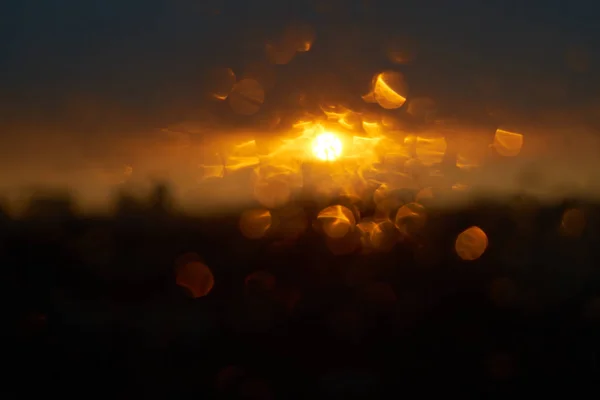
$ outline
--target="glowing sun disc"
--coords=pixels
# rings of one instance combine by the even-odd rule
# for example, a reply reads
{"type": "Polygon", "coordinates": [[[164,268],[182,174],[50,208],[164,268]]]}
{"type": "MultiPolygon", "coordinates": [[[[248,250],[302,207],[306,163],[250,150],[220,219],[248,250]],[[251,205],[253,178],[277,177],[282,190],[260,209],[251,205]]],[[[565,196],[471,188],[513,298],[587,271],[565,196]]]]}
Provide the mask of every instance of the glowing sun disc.
{"type": "Polygon", "coordinates": [[[341,156],[342,150],[342,143],[340,139],[335,135],[331,133],[326,132],[321,134],[317,136],[313,142],[313,153],[316,158],[323,161],[333,161],[337,159],[341,156]]]}

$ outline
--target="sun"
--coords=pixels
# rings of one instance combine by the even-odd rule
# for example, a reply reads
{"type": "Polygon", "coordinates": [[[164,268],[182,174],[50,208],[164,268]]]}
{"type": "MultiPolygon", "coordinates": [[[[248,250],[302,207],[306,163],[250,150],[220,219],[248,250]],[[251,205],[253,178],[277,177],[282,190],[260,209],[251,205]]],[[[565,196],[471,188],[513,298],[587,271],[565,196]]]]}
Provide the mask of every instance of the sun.
{"type": "Polygon", "coordinates": [[[337,159],[341,156],[343,146],[341,140],[333,133],[326,132],[318,135],[314,140],[312,146],[314,156],[318,159],[324,161],[333,161],[337,159]]]}

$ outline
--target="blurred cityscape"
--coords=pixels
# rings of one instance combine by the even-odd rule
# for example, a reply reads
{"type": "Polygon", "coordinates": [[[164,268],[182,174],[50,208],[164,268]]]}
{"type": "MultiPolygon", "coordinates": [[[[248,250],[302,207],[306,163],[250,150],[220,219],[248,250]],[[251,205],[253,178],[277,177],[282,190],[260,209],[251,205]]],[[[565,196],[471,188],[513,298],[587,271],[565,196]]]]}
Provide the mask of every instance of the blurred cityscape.
{"type": "Polygon", "coordinates": [[[600,308],[600,273],[596,248],[600,241],[597,205],[570,199],[548,206],[525,194],[499,203],[474,198],[462,209],[437,208],[421,198],[424,207],[412,202],[416,192],[394,193],[405,200],[391,208],[392,220],[378,221],[378,204],[353,204],[349,198],[335,198],[323,211],[317,203],[296,198],[284,208],[270,210],[244,209],[213,217],[188,217],[173,208],[167,184],[158,184],[146,198],[119,195],[113,215],[77,216],[68,196],[54,193],[34,196],[19,220],[1,213],[0,258],[5,269],[4,290],[11,305],[12,339],[20,350],[16,358],[9,357],[12,373],[32,376],[49,390],[76,393],[73,382],[100,387],[109,378],[106,388],[123,394],[194,394],[228,398],[304,398],[308,397],[379,398],[413,389],[428,396],[439,393],[440,388],[423,386],[422,382],[444,382],[444,391],[469,394],[516,390],[543,394],[577,382],[582,391],[594,386],[598,372],[600,308]]]}

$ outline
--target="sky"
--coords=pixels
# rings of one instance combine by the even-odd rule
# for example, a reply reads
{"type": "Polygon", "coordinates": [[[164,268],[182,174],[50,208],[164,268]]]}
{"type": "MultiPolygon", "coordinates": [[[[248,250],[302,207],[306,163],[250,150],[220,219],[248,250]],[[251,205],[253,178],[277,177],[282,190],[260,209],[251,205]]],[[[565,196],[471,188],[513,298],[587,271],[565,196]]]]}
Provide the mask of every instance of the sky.
{"type": "MultiPolygon", "coordinates": [[[[398,1],[384,0],[306,0],[285,2],[270,0],[5,0],[0,7],[0,165],[4,181],[24,182],[23,176],[14,172],[30,170],[27,181],[44,176],[40,171],[74,169],[87,160],[107,160],[107,166],[123,162],[114,156],[129,138],[148,137],[149,147],[158,146],[154,131],[190,119],[202,119],[204,108],[209,108],[206,91],[213,68],[231,68],[240,75],[250,62],[262,60],[265,41],[276,38],[289,23],[302,22],[314,26],[317,37],[311,50],[284,66],[277,66],[277,83],[267,95],[264,113],[277,109],[288,92],[308,88],[324,92],[333,91],[333,80],[358,98],[374,72],[389,68],[400,68],[409,82],[412,95],[433,97],[445,114],[470,117],[499,107],[524,115],[572,109],[575,123],[587,123],[594,113],[580,110],[596,110],[599,100],[600,26],[595,22],[600,7],[593,1],[517,0],[420,0],[398,1]],[[386,43],[397,36],[409,40],[416,56],[411,65],[395,66],[386,57],[386,43]]],[[[223,113],[221,123],[236,118],[223,113]]],[[[256,125],[261,113],[246,123],[256,125]]]]}
{"type": "MultiPolygon", "coordinates": [[[[2,70],[8,99],[38,104],[42,109],[50,99],[69,97],[72,91],[93,91],[106,98],[121,98],[126,105],[134,107],[156,87],[184,85],[193,81],[197,72],[211,63],[234,63],[247,56],[241,50],[252,35],[277,31],[289,21],[304,20],[316,25],[321,36],[330,37],[348,28],[361,33],[373,48],[378,37],[393,34],[407,35],[417,41],[432,64],[434,60],[450,75],[466,68],[486,70],[492,62],[510,59],[513,71],[505,66],[498,66],[506,74],[534,68],[539,72],[560,70],[557,64],[569,46],[580,46],[593,54],[600,41],[600,31],[594,19],[599,7],[592,1],[531,0],[527,1],[471,0],[448,1],[332,0],[325,1],[309,0],[283,2],[260,0],[249,1],[235,0],[127,0],[82,1],[72,0],[7,0],[2,9],[2,70]],[[314,11],[316,4],[332,3],[334,12],[318,14],[314,11]],[[220,10],[219,15],[213,15],[212,10],[220,10]]],[[[363,58],[357,48],[356,60],[363,58]]],[[[452,86],[451,78],[443,84],[452,86]]],[[[149,104],[150,109],[161,105],[149,104]]]]}
{"type": "MultiPolygon", "coordinates": [[[[260,0],[249,1],[235,0],[128,0],[81,1],[73,0],[7,0],[2,9],[2,70],[5,80],[4,100],[43,108],[56,99],[70,97],[73,92],[96,92],[99,97],[120,99],[125,106],[136,107],[152,92],[166,86],[184,86],[188,82],[193,82],[199,71],[213,63],[235,63],[247,56],[242,50],[253,35],[275,32],[291,20],[305,20],[315,25],[321,36],[331,37],[345,30],[360,31],[369,47],[374,47],[379,37],[394,34],[406,35],[415,40],[424,52],[423,63],[428,62],[445,71],[443,85],[452,87],[451,74],[460,75],[464,69],[487,70],[490,64],[510,60],[511,68],[498,64],[499,75],[519,74],[535,68],[537,72],[560,72],[560,63],[568,46],[577,46],[593,54],[600,41],[600,31],[594,19],[599,7],[592,1],[531,0],[527,1],[463,0],[450,2],[441,0],[395,2],[378,0],[308,0],[284,2],[260,0]],[[315,10],[317,4],[331,3],[333,12],[318,14],[315,10]]],[[[161,104],[146,104],[148,108],[160,108],[161,104]]],[[[361,60],[360,48],[354,58],[361,60]]]]}

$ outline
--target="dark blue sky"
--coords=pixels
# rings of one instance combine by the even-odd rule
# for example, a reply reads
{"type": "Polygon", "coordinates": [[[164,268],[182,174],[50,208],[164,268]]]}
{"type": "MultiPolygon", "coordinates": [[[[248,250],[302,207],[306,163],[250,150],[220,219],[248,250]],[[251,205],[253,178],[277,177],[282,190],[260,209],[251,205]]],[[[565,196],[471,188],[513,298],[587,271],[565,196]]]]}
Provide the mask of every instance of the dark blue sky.
{"type": "Polygon", "coordinates": [[[596,21],[600,8],[594,1],[529,0],[525,1],[475,0],[446,1],[442,0],[381,1],[375,0],[328,0],[335,12],[317,13],[314,5],[325,1],[309,0],[284,2],[268,0],[8,0],[2,5],[1,44],[2,99],[5,117],[50,114],[60,115],[68,119],[67,103],[91,97],[99,107],[123,108],[142,119],[178,101],[184,106],[202,87],[202,77],[209,68],[216,66],[240,67],[248,60],[260,57],[260,45],[265,38],[275,35],[290,21],[299,20],[313,24],[317,30],[317,40],[310,57],[286,66],[283,75],[301,82],[332,68],[351,75],[359,64],[365,70],[388,67],[379,47],[386,38],[395,35],[410,37],[416,43],[418,62],[405,71],[415,90],[448,101],[479,101],[479,94],[473,84],[474,78],[492,76],[505,90],[497,93],[498,101],[516,97],[527,103],[539,102],[539,96],[529,98],[527,92],[515,97],[515,91],[523,87],[523,82],[560,82],[568,87],[572,98],[594,98],[597,86],[596,68],[600,46],[600,29],[596,21]],[[569,49],[585,53],[589,66],[586,75],[574,75],[565,61],[569,49]]]}

